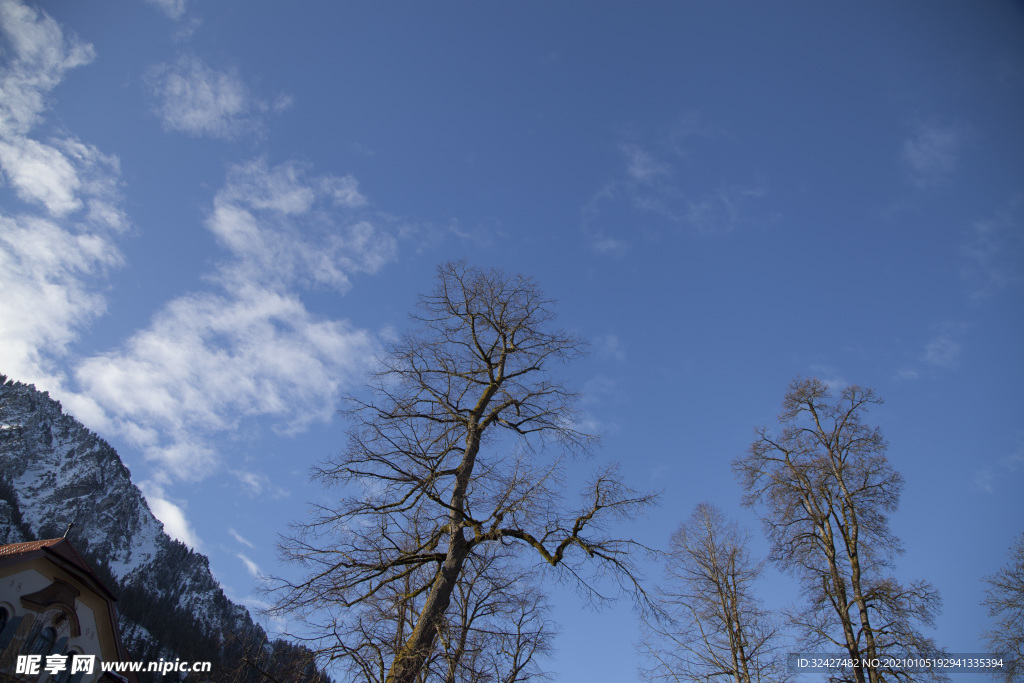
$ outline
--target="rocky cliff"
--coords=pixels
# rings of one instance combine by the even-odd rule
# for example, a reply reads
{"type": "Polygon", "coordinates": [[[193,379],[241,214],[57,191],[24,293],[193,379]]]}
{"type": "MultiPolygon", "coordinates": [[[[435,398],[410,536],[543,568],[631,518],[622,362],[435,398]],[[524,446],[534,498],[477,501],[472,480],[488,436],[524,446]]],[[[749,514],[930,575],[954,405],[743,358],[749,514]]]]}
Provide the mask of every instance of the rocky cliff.
{"type": "MultiPolygon", "coordinates": [[[[327,680],[302,663],[307,660],[302,650],[280,640],[271,642],[245,609],[228,600],[210,572],[208,559],[169,537],[151,511],[114,448],[62,410],[61,404],[33,387],[0,376],[0,544],[62,536],[71,521],[75,524],[68,538],[119,596],[118,607],[124,643],[135,660],[202,660],[215,662],[213,680],[236,681],[283,680],[327,680]]],[[[174,680],[172,673],[160,680],[174,680]]]]}

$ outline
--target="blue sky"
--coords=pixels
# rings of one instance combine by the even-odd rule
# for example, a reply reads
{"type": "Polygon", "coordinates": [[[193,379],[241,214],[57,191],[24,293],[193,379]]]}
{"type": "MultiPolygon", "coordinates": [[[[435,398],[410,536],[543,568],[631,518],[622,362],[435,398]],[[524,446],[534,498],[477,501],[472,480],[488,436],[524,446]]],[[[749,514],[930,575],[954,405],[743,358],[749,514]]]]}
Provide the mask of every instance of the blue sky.
{"type": "MultiPolygon", "coordinates": [[[[286,573],[274,554],[274,537],[330,493],[306,482],[307,468],[340,449],[345,425],[334,415],[340,394],[358,389],[381,343],[405,327],[417,293],[429,289],[436,264],[454,258],[531,274],[558,303],[559,322],[593,342],[591,356],[565,369],[591,425],[606,435],[595,464],[616,459],[631,484],[665,490],[660,509],[634,526],[635,537],[658,547],[701,500],[713,501],[756,532],[728,465],[750,443],[755,425],[772,424],[788,381],[798,374],[874,387],[887,403],[871,415],[889,438],[891,460],[908,481],[893,527],[907,547],[897,573],[931,580],[945,597],[936,639],[953,652],[981,651],[981,576],[995,570],[1024,524],[1024,428],[1020,387],[1024,385],[1024,9],[1011,2],[723,3],[392,3],[128,1],[104,4],[2,0],[0,6],[0,372],[50,391],[73,414],[116,446],[168,531],[205,553],[230,597],[258,609],[257,575],[286,573]]],[[[557,591],[555,617],[563,627],[553,668],[562,680],[621,681],[635,678],[637,625],[626,604],[590,613],[570,591],[557,591]]],[[[771,605],[795,600],[787,579],[769,575],[764,591],[771,605]]]]}

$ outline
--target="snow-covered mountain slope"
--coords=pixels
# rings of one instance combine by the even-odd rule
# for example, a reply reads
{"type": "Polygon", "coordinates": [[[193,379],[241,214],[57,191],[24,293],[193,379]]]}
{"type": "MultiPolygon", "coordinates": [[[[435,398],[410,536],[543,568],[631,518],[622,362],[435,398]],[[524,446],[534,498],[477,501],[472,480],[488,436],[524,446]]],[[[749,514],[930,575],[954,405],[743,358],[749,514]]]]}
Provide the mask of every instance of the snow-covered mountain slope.
{"type": "MultiPolygon", "coordinates": [[[[268,642],[263,629],[253,622],[247,610],[229,601],[210,573],[208,559],[169,537],[153,514],[114,448],[62,410],[61,404],[33,387],[0,376],[0,544],[62,536],[73,521],[69,539],[120,596],[118,607],[123,636],[129,652],[137,659],[215,660],[223,671],[237,671],[223,680],[258,680],[253,665],[237,666],[243,657],[273,662],[275,650],[292,661],[302,653],[283,641],[268,642]]],[[[288,674],[291,680],[307,679],[293,670],[288,674]]]]}

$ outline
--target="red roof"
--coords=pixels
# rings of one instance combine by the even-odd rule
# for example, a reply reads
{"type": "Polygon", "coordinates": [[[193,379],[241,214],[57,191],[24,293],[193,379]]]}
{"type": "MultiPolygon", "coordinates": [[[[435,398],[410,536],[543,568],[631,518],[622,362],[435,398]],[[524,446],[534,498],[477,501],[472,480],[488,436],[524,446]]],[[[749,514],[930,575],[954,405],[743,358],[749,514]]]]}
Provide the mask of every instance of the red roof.
{"type": "Polygon", "coordinates": [[[15,555],[36,550],[45,547],[51,547],[66,539],[61,538],[59,539],[53,539],[32,541],[12,544],[0,546],[0,556],[15,555]]]}
{"type": "Polygon", "coordinates": [[[97,575],[66,538],[51,539],[32,541],[0,546],[0,559],[24,555],[41,551],[45,554],[55,555],[76,568],[97,584],[100,589],[112,600],[116,601],[116,597],[101,579],[97,575]]]}

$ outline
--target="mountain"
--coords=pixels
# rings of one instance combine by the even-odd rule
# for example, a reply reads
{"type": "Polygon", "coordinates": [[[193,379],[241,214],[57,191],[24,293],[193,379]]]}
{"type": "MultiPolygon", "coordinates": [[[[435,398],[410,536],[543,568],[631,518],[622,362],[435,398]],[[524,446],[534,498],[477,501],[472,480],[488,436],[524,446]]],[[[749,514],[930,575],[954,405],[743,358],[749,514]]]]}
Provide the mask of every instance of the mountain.
{"type": "MultiPolygon", "coordinates": [[[[0,545],[62,536],[73,521],[68,538],[119,598],[118,611],[124,644],[135,661],[180,660],[213,662],[213,680],[240,683],[269,680],[322,682],[329,680],[309,665],[308,652],[283,640],[270,641],[246,609],[229,601],[209,570],[209,559],[168,536],[148,506],[114,448],[69,415],[47,393],[0,375],[0,545]]],[[[173,671],[160,681],[176,681],[173,671]]]]}

